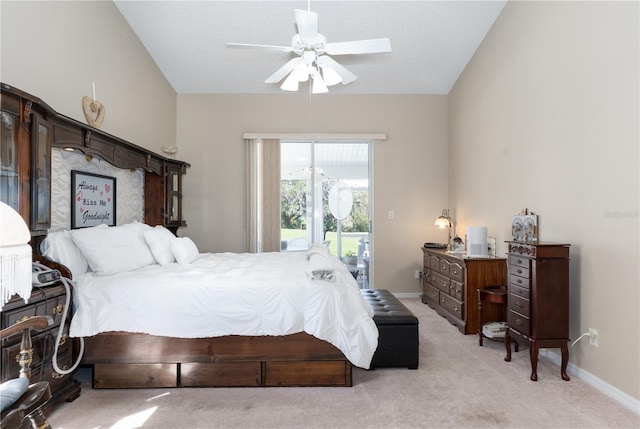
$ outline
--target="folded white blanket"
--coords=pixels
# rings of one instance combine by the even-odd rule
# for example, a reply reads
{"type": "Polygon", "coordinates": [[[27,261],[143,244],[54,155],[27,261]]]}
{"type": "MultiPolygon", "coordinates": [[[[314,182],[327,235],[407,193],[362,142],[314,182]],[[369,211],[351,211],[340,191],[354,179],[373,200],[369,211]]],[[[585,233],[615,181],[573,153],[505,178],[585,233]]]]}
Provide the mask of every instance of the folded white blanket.
{"type": "Polygon", "coordinates": [[[330,282],[335,282],[336,278],[333,262],[326,246],[322,245],[314,244],[307,253],[308,264],[306,270],[308,277],[313,280],[322,280],[330,282]]]}

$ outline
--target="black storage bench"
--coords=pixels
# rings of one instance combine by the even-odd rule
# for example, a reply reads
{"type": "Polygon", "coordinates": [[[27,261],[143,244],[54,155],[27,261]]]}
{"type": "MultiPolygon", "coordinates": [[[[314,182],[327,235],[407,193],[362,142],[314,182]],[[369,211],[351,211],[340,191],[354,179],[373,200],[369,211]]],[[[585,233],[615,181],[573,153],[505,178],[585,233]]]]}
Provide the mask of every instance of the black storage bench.
{"type": "Polygon", "coordinates": [[[414,314],[386,289],[361,289],[362,296],[367,301],[374,311],[374,320],[379,332],[378,346],[372,360],[370,369],[389,367],[405,367],[417,370],[419,359],[418,320],[414,314]]]}

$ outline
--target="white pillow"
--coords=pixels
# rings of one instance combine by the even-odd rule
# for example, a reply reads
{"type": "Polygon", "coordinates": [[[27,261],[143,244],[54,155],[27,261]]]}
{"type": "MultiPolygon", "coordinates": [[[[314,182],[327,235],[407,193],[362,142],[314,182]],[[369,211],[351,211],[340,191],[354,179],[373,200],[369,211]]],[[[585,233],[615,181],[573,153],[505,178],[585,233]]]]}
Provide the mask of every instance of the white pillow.
{"type": "MultiPolygon", "coordinates": [[[[89,270],[88,262],[80,250],[75,244],[72,239],[70,231],[64,229],[63,231],[53,232],[49,233],[43,243],[43,256],[50,260],[61,264],[68,268],[71,272],[72,277],[75,279],[89,270]]],[[[100,225],[106,228],[106,225],[102,224],[100,225]]]]}
{"type": "Polygon", "coordinates": [[[176,239],[173,233],[161,225],[155,227],[144,231],[143,234],[144,238],[150,249],[155,259],[159,265],[166,265],[176,261],[171,249],[171,242],[176,239]]]}
{"type": "Polygon", "coordinates": [[[155,264],[155,260],[144,238],[143,233],[152,227],[142,223],[137,222],[120,226],[104,228],[89,228],[72,230],[71,235],[74,242],[85,256],[92,270],[98,275],[110,275],[122,272],[134,270],[145,266],[155,264]]]}
{"type": "Polygon", "coordinates": [[[0,385],[0,411],[4,411],[17,401],[28,389],[29,385],[29,380],[25,377],[20,377],[6,381],[0,385]]]}
{"type": "Polygon", "coordinates": [[[189,264],[198,257],[199,251],[196,245],[190,238],[186,237],[181,237],[175,239],[171,241],[171,250],[178,264],[183,265],[189,264]]]}

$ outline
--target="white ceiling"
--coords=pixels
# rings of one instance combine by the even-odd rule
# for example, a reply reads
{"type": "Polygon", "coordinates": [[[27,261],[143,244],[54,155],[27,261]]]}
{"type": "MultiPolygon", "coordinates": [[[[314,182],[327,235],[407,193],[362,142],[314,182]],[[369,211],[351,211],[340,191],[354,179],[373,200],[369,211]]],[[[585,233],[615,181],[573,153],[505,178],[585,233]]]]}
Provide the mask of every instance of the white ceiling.
{"type": "MultiPolygon", "coordinates": [[[[326,36],[328,43],[388,37],[391,41],[392,53],[333,56],[359,78],[348,86],[339,84],[330,88],[330,93],[347,94],[447,94],[450,90],[505,5],[507,1],[454,1],[343,0],[339,1],[312,0],[309,7],[319,15],[319,31],[326,36]]],[[[225,46],[229,42],[289,46],[295,32],[294,9],[307,9],[308,1],[237,0],[217,1],[145,1],[113,0],[117,7],[146,48],[176,92],[181,93],[280,93],[279,84],[264,84],[265,80],[295,54],[266,50],[229,49],[225,46]]]]}

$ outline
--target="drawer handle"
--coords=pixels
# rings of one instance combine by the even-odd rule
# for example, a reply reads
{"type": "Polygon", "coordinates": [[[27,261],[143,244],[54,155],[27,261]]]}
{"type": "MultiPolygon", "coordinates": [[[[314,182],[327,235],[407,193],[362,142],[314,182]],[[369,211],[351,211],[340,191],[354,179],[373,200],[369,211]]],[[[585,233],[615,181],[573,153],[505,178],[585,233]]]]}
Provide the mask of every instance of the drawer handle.
{"type": "MultiPolygon", "coordinates": [[[[53,373],[52,371],[52,378],[55,379],[60,379],[64,377],[65,376],[64,374],[60,374],[54,371],[53,373]]],[[[68,368],[68,366],[66,365],[61,369],[63,370],[67,370],[68,368]]]]}
{"type": "Polygon", "coordinates": [[[517,262],[518,264],[522,264],[524,262],[520,259],[518,259],[517,262]]]}
{"type": "Polygon", "coordinates": [[[445,301],[445,299],[443,298],[441,298],[441,303],[444,303],[445,301]]]}
{"type": "Polygon", "coordinates": [[[63,334],[61,337],[59,345],[60,346],[66,343],[66,341],[68,337],[68,335],[67,334],[63,334]]]}
{"type": "Polygon", "coordinates": [[[518,269],[517,272],[519,274],[521,274],[523,271],[520,269],[518,269]]]}
{"type": "Polygon", "coordinates": [[[461,293],[461,289],[456,289],[456,293],[461,293]]]}
{"type": "Polygon", "coordinates": [[[458,307],[456,305],[454,308],[454,311],[458,312],[456,311],[458,311],[458,307]]]}
{"type": "Polygon", "coordinates": [[[523,282],[521,281],[523,280],[519,279],[518,278],[517,283],[521,284],[523,282]]]}
{"type": "Polygon", "coordinates": [[[54,316],[63,314],[64,306],[63,304],[59,304],[53,308],[52,311],[52,312],[54,316]]]}
{"type": "Polygon", "coordinates": [[[520,319],[516,319],[516,324],[522,326],[523,324],[523,323],[520,319]]]}
{"type": "Polygon", "coordinates": [[[30,318],[31,317],[33,317],[28,315],[24,315],[17,321],[20,322],[21,322],[30,318]]]}
{"type": "Polygon", "coordinates": [[[458,275],[456,274],[458,274],[458,270],[456,269],[454,269],[454,274],[458,275]]]}
{"type": "Polygon", "coordinates": [[[522,303],[518,302],[517,303],[516,301],[515,306],[519,308],[523,308],[523,307],[522,303]]]}

